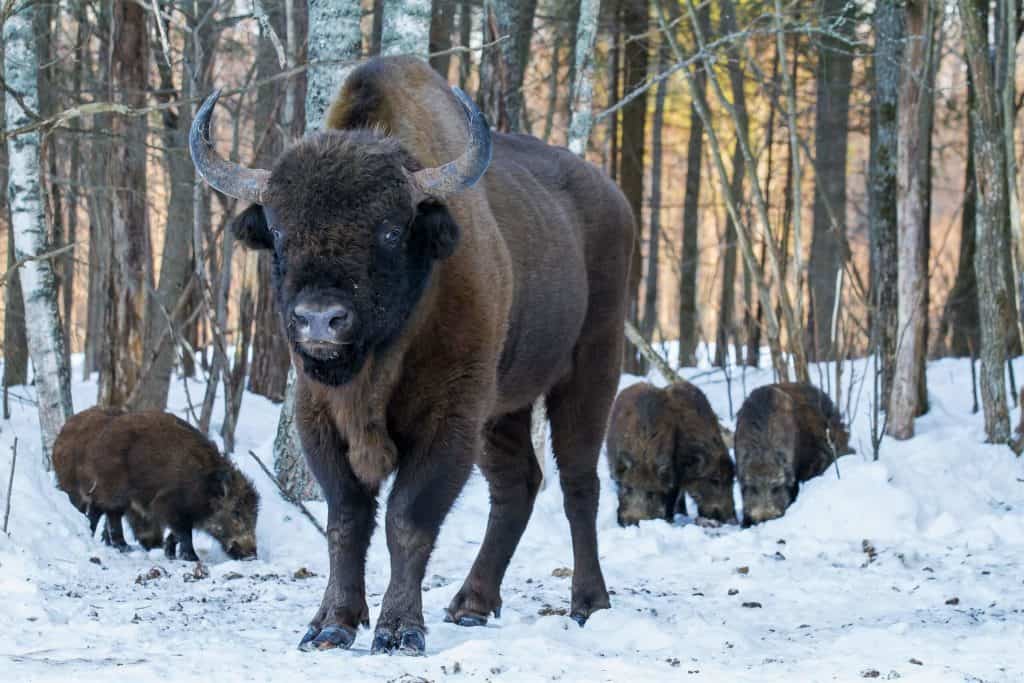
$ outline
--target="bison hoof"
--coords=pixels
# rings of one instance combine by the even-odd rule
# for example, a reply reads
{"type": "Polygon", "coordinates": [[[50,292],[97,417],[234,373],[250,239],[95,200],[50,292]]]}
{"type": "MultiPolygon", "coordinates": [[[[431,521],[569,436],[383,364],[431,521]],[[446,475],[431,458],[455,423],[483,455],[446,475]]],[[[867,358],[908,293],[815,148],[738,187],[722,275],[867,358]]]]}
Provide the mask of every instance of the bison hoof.
{"type": "Polygon", "coordinates": [[[444,621],[448,623],[453,623],[463,627],[479,627],[486,626],[489,619],[485,616],[465,614],[456,618],[450,611],[446,610],[444,621]]]}
{"type": "Polygon", "coordinates": [[[395,653],[413,656],[423,655],[425,651],[425,630],[417,627],[412,627],[403,630],[396,634],[385,628],[378,628],[375,634],[371,649],[372,654],[390,654],[395,653]]]}
{"type": "Polygon", "coordinates": [[[575,612],[570,614],[570,618],[575,622],[582,628],[586,623],[588,619],[588,615],[582,614],[584,613],[575,612]]]}
{"type": "Polygon", "coordinates": [[[320,629],[311,626],[303,637],[298,647],[300,651],[309,652],[333,649],[349,649],[355,640],[356,635],[354,631],[344,627],[331,625],[320,629]]]}

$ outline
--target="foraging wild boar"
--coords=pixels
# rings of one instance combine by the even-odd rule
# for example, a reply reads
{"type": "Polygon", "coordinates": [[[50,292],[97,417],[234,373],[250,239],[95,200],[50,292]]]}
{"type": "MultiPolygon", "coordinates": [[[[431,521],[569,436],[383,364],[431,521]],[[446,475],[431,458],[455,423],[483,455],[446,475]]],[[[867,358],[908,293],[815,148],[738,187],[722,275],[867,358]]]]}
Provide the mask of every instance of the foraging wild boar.
{"type": "Polygon", "coordinates": [[[74,506],[88,516],[93,532],[101,515],[107,515],[106,541],[117,548],[126,549],[121,518],[126,514],[141,544],[148,549],[160,545],[165,527],[171,531],[163,548],[171,560],[179,549],[182,560],[197,561],[192,542],[192,529],[198,527],[216,538],[232,558],[241,559],[256,556],[255,528],[259,498],[251,482],[201,433],[171,414],[155,411],[128,413],[94,407],[70,417],[55,442],[53,461],[60,488],[66,492],[74,506]]]}
{"type": "Polygon", "coordinates": [[[686,514],[684,493],[689,493],[697,503],[699,516],[721,522],[735,521],[733,495],[734,467],[722,437],[717,418],[702,390],[687,382],[679,382],[661,390],[645,383],[635,384],[620,393],[614,405],[607,440],[607,451],[612,479],[617,483],[619,499],[618,518],[620,526],[635,524],[644,519],[671,519],[676,512],[686,514]]]}
{"type": "Polygon", "coordinates": [[[799,383],[784,383],[761,387],[751,393],[739,411],[735,435],[736,464],[742,495],[745,526],[780,517],[796,498],[799,484],[824,472],[837,457],[854,452],[848,448],[849,435],[838,411],[828,395],[811,385],[799,383]]]}

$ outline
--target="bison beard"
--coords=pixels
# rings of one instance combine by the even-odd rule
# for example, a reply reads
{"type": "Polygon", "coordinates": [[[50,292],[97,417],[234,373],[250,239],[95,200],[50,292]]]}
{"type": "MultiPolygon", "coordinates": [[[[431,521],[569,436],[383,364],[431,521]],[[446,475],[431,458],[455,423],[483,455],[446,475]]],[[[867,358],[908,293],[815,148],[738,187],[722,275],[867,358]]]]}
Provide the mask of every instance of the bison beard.
{"type": "Polygon", "coordinates": [[[531,405],[539,395],[546,399],[574,554],[571,614],[580,624],[609,601],[597,554],[598,455],[620,371],[627,276],[635,221],[622,194],[601,172],[569,153],[526,136],[491,135],[485,120],[461,91],[454,92],[426,63],[411,57],[374,58],[351,73],[328,114],[327,130],[311,135],[282,154],[271,171],[245,169],[218,158],[208,137],[215,94],[199,109],[189,143],[197,170],[215,189],[255,203],[232,226],[236,236],[250,247],[273,250],[275,296],[297,371],[296,422],[307,459],[328,503],[328,544],[331,572],[324,599],[299,647],[305,650],[352,646],[359,625],[369,625],[363,573],[382,480],[396,474],[387,505],[386,533],[392,569],[371,648],[376,652],[422,653],[426,644],[420,585],[444,518],[476,462],[489,482],[492,505],[483,543],[467,579],[448,607],[446,619],[465,626],[481,625],[501,611],[500,584],[530,515],[541,478],[530,436],[531,405]]]}

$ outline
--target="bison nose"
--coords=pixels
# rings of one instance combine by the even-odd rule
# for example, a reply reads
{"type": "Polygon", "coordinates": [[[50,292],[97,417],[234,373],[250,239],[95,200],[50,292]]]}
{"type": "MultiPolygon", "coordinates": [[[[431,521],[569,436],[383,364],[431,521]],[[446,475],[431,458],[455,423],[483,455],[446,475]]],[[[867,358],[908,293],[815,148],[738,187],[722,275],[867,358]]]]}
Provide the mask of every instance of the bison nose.
{"type": "Polygon", "coordinates": [[[350,335],[355,323],[355,314],[350,308],[338,303],[324,304],[301,302],[294,307],[291,321],[297,336],[297,341],[339,343],[345,341],[350,335]]]}

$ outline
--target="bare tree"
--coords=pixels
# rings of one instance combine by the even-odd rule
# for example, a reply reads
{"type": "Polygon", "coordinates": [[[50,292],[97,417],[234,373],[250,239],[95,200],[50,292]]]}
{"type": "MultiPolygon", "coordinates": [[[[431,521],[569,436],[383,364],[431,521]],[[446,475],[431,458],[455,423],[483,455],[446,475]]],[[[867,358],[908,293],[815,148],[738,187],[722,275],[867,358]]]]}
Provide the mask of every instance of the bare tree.
{"type": "Polygon", "coordinates": [[[974,0],[959,0],[959,7],[963,25],[965,50],[976,93],[971,115],[975,129],[974,159],[976,171],[977,205],[975,222],[976,238],[975,266],[976,270],[981,338],[981,392],[987,440],[993,443],[1009,443],[1010,432],[1004,375],[1006,327],[1005,308],[1011,293],[1007,291],[1004,254],[1009,247],[1004,226],[1007,208],[1005,144],[999,94],[989,55],[991,50],[987,36],[987,8],[974,0]]]}
{"type": "Polygon", "coordinates": [[[850,88],[853,68],[852,38],[856,7],[850,0],[823,0],[821,7],[822,34],[819,43],[816,83],[817,88],[815,130],[815,184],[813,222],[808,281],[811,298],[807,330],[811,338],[808,349],[817,361],[832,358],[831,340],[832,313],[835,308],[837,273],[843,266],[848,248],[846,240],[846,186],[850,88]]]}
{"type": "Polygon", "coordinates": [[[871,244],[872,332],[875,336],[871,346],[878,354],[881,373],[881,396],[890,396],[898,330],[897,307],[897,245],[898,225],[897,218],[898,102],[903,35],[903,13],[894,2],[883,2],[876,5],[873,21],[875,36],[873,67],[872,132],[869,166],[869,228],[871,244]]]}
{"type": "MultiPolygon", "coordinates": [[[[432,9],[430,0],[387,0],[384,5],[383,26],[381,49],[382,54],[411,54],[426,58],[429,53],[429,41],[432,9]]],[[[358,3],[354,3],[356,7],[358,12],[358,3]]]]}
{"type": "Polygon", "coordinates": [[[597,31],[600,4],[600,0],[581,0],[575,41],[574,56],[575,69],[572,90],[571,120],[568,138],[568,147],[573,153],[581,156],[585,155],[586,148],[593,122],[592,116],[594,44],[597,31]]]}
{"type": "MultiPolygon", "coordinates": [[[[40,134],[35,131],[7,138],[8,161],[9,165],[7,192],[10,200],[11,231],[14,235],[15,252],[19,259],[26,259],[18,271],[24,298],[27,338],[35,374],[44,468],[50,470],[53,442],[72,410],[69,369],[67,364],[59,312],[57,283],[52,262],[45,255],[50,249],[44,211],[41,181],[40,134]]],[[[3,22],[4,79],[7,89],[19,95],[5,97],[5,119],[8,126],[15,128],[28,124],[39,107],[37,76],[39,65],[34,27],[37,5],[29,3],[21,6],[3,22]]]]}
{"type": "Polygon", "coordinates": [[[887,414],[887,432],[896,439],[907,439],[914,435],[914,418],[926,411],[926,395],[922,388],[926,386],[925,366],[928,290],[929,173],[932,124],[932,88],[934,73],[935,45],[934,32],[939,6],[931,0],[913,0],[906,5],[906,32],[908,37],[903,64],[898,108],[900,142],[897,156],[899,241],[898,246],[898,331],[893,382],[887,414]]]}
{"type": "MultiPolygon", "coordinates": [[[[691,104],[689,119],[689,132],[686,161],[687,167],[684,196],[680,262],[679,364],[692,365],[695,361],[695,354],[698,342],[699,319],[697,309],[698,242],[700,207],[701,179],[703,152],[703,123],[695,104],[691,104]]],[[[695,76],[695,97],[706,101],[707,77],[702,67],[697,69],[695,76]]],[[[705,34],[710,33],[710,3],[704,3],[697,9],[698,23],[705,34]]]]}

